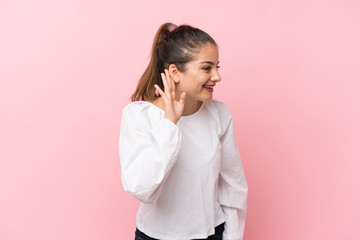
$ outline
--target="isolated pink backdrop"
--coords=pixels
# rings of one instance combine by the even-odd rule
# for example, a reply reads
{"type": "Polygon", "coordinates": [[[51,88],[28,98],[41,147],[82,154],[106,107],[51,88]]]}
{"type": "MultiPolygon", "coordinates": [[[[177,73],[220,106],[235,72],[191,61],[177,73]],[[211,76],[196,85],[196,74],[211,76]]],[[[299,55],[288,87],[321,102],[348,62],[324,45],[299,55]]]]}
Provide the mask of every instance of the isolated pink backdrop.
{"type": "Polygon", "coordinates": [[[254,0],[232,1],[124,1],[106,0],[18,1],[2,0],[0,4],[0,225],[0,240],[58,240],[133,239],[135,228],[135,214],[140,202],[124,191],[121,184],[118,145],[121,111],[126,104],[148,62],[153,37],[159,25],[170,20],[176,24],[188,23],[204,30],[214,37],[219,46],[222,82],[217,85],[214,96],[228,105],[234,117],[236,135],[249,187],[248,212],[244,240],[303,240],[334,239],[359,240],[360,236],[358,227],[360,214],[359,172],[360,164],[360,53],[359,42],[360,2],[355,0],[326,0],[264,1],[254,0]]]}

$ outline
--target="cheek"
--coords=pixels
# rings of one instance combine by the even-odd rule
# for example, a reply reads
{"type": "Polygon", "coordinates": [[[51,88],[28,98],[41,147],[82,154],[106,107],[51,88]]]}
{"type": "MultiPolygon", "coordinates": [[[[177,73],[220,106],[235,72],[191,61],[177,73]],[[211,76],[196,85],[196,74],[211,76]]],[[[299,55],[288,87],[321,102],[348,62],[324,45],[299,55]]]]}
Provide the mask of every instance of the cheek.
{"type": "Polygon", "coordinates": [[[185,90],[189,92],[194,91],[198,91],[202,89],[203,89],[203,85],[208,81],[208,79],[205,75],[198,73],[194,74],[188,73],[182,80],[180,84],[179,85],[179,89],[181,90],[185,90]]]}

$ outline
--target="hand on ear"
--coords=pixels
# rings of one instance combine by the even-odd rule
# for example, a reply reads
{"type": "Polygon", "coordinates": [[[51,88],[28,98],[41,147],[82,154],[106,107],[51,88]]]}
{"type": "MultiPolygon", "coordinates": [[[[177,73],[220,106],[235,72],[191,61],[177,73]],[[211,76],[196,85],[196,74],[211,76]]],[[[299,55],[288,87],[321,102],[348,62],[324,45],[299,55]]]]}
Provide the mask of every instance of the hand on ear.
{"type": "Polygon", "coordinates": [[[169,67],[168,71],[171,78],[175,83],[178,83],[180,80],[179,71],[175,64],[171,64],[169,67]]]}
{"type": "MultiPolygon", "coordinates": [[[[176,66],[175,64],[171,64],[168,69],[165,69],[164,72],[168,77],[168,82],[169,80],[171,85],[172,83],[170,82],[174,82],[174,89],[173,89],[175,92],[175,84],[179,82],[180,77],[179,76],[179,71],[176,66]]],[[[155,94],[157,98],[159,96],[161,95],[157,87],[155,90],[155,94]]]]}
{"type": "MultiPolygon", "coordinates": [[[[179,100],[176,99],[175,86],[175,81],[171,79],[169,72],[166,68],[165,73],[161,73],[161,75],[164,87],[164,91],[162,91],[160,87],[156,84],[154,86],[156,89],[158,94],[160,94],[162,99],[163,99],[165,106],[165,118],[171,121],[176,124],[182,115],[184,108],[186,93],[182,92],[179,100]]],[[[175,80],[177,78],[176,73],[174,76],[175,80]]]]}

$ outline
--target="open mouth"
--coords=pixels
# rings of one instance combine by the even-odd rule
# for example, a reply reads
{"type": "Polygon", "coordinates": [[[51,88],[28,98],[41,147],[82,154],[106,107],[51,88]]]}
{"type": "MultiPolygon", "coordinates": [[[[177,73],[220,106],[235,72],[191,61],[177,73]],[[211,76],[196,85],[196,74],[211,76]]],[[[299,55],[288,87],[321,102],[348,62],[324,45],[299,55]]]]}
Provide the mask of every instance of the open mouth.
{"type": "Polygon", "coordinates": [[[203,85],[204,88],[209,92],[213,92],[213,89],[214,85],[203,85]]]}

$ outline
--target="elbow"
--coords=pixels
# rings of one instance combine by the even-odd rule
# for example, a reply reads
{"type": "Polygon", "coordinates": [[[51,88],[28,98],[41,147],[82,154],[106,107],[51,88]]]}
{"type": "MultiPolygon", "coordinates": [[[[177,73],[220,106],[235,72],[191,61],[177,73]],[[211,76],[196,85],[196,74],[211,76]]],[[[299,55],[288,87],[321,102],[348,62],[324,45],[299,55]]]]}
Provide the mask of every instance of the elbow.
{"type": "Polygon", "coordinates": [[[158,186],[155,186],[150,189],[145,189],[136,184],[130,185],[132,184],[126,184],[126,183],[125,179],[122,179],[123,187],[126,192],[132,195],[137,199],[143,203],[151,204],[156,203],[159,197],[158,191],[156,191],[157,187],[158,186]]]}
{"type": "Polygon", "coordinates": [[[141,193],[136,195],[134,194],[133,196],[143,203],[149,204],[153,204],[157,202],[159,195],[153,193],[151,194],[148,193],[142,194],[141,193]]]}
{"type": "Polygon", "coordinates": [[[156,193],[155,195],[156,192],[146,191],[132,190],[126,189],[124,186],[124,188],[126,192],[131,194],[132,195],[138,200],[143,203],[147,203],[149,204],[156,203],[159,197],[156,193]]]}
{"type": "Polygon", "coordinates": [[[150,204],[156,203],[158,199],[159,196],[154,192],[142,191],[132,191],[128,189],[124,188],[126,192],[127,192],[132,195],[137,199],[143,203],[150,204]]]}

